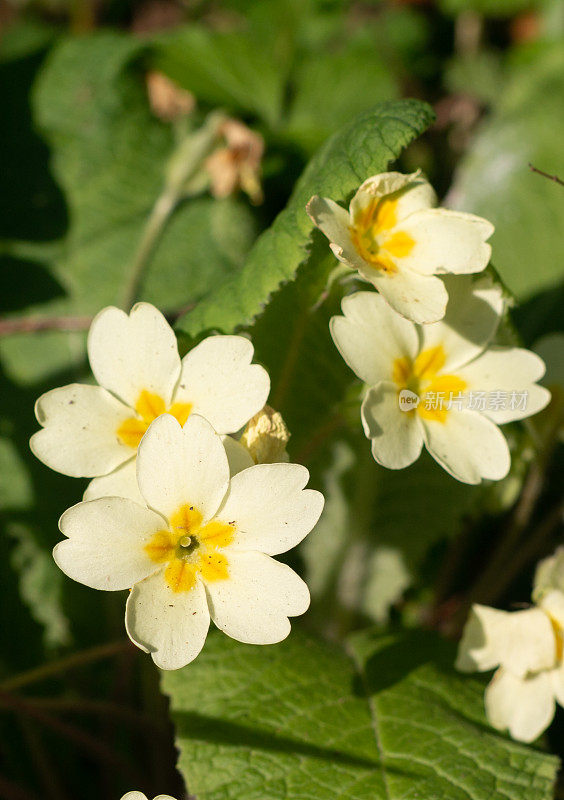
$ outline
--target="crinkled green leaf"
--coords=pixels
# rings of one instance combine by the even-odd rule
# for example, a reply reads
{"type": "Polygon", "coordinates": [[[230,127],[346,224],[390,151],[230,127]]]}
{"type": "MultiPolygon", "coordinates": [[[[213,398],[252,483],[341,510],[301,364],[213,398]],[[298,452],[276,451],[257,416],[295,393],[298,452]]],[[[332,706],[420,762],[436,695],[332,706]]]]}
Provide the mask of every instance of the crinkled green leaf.
{"type": "Polygon", "coordinates": [[[179,765],[190,793],[200,800],[401,800],[420,798],[427,800],[550,800],[558,761],[553,757],[511,741],[488,728],[483,711],[483,683],[456,674],[451,667],[455,649],[429,633],[379,637],[366,633],[352,639],[348,654],[293,631],[289,638],[278,646],[260,647],[239,644],[222,635],[211,636],[198,660],[182,670],[162,674],[162,688],[169,695],[180,755],[179,765]]]}
{"type": "Polygon", "coordinates": [[[476,213],[490,219],[496,227],[492,240],[494,262],[502,278],[512,292],[521,301],[553,287],[564,279],[564,238],[561,234],[564,224],[564,188],[530,171],[529,163],[547,172],[564,177],[564,153],[560,132],[564,124],[564,50],[560,39],[553,45],[543,44],[522,54],[520,59],[508,73],[508,78],[500,93],[499,105],[483,123],[462,163],[449,197],[451,206],[476,213]]]}
{"type": "Polygon", "coordinates": [[[343,201],[370,175],[384,171],[392,160],[397,158],[403,148],[424,131],[433,119],[432,111],[426,104],[413,100],[402,100],[381,104],[371,111],[358,116],[332,137],[327,142],[310,162],[298,183],[286,209],[279,215],[272,226],[259,237],[241,271],[202,299],[194,310],[179,321],[178,328],[192,337],[212,329],[228,332],[239,326],[248,325],[263,308],[281,284],[294,278],[299,265],[307,258],[313,224],[306,213],[305,206],[312,195],[319,194],[330,197],[336,201],[343,201]]]}

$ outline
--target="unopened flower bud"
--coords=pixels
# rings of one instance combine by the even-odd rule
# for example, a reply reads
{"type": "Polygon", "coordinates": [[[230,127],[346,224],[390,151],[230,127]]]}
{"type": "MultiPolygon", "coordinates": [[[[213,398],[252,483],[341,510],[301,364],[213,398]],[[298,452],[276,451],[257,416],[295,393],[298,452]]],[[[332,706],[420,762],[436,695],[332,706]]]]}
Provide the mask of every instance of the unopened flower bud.
{"type": "Polygon", "coordinates": [[[263,409],[250,419],[241,437],[240,441],[247,449],[256,464],[265,463],[287,462],[289,458],[286,448],[290,434],[280,413],[266,405],[263,409]]]}

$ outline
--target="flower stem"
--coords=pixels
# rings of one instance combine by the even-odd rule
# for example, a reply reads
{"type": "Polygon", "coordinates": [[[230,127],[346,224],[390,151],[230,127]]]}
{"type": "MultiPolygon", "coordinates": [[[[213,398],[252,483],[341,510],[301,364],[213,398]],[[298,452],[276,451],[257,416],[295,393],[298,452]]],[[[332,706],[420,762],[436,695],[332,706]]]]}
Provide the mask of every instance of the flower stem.
{"type": "Polygon", "coordinates": [[[122,305],[127,312],[132,304],[139,298],[145,273],[157,244],[170,218],[180,201],[199,190],[190,190],[190,179],[203,169],[205,160],[211,151],[218,138],[220,129],[225,120],[224,115],[218,112],[210,114],[203,126],[195,132],[186,134],[180,141],[173,152],[166,167],[164,188],[155,203],[148,218],[123,291],[122,305]]]}
{"type": "Polygon", "coordinates": [[[125,285],[122,305],[126,311],[130,308],[138,298],[146,269],[154,249],[168,221],[180,198],[178,192],[166,186],[164,190],[155,203],[148,219],[125,285]]]}

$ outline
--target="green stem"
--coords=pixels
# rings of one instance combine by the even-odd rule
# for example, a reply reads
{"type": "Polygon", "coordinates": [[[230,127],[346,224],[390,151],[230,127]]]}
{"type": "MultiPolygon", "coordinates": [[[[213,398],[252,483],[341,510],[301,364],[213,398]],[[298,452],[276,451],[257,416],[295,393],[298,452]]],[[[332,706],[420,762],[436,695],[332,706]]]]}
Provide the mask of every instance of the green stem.
{"type": "Polygon", "coordinates": [[[128,639],[97,646],[71,655],[19,674],[5,681],[0,684],[0,691],[9,692],[27,685],[48,679],[61,673],[120,653],[132,646],[128,639]]]}
{"type": "Polygon", "coordinates": [[[204,125],[194,133],[189,133],[179,142],[168,163],[165,176],[165,186],[155,203],[149,216],[129,272],[129,276],[124,289],[122,304],[127,311],[139,297],[145,273],[157,244],[172,214],[180,201],[190,195],[189,182],[199,170],[203,168],[205,160],[217,142],[220,130],[225,120],[225,116],[220,111],[209,115],[204,125]]]}
{"type": "Polygon", "coordinates": [[[139,245],[131,267],[123,295],[123,306],[126,311],[132,306],[139,296],[145,272],[155,247],[164,230],[166,225],[180,198],[178,190],[174,188],[166,187],[155,203],[148,219],[139,245]]]}

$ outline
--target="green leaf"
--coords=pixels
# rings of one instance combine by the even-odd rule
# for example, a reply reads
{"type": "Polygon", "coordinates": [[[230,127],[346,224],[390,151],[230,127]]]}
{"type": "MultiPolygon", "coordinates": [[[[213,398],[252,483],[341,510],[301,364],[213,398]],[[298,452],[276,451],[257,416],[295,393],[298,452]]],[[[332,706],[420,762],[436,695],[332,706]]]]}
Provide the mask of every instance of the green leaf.
{"type": "Polygon", "coordinates": [[[279,215],[270,229],[263,233],[254,246],[242,270],[206,296],[194,311],[182,318],[178,324],[179,329],[192,337],[212,329],[228,332],[239,326],[249,325],[282,283],[293,279],[300,264],[307,258],[313,224],[305,212],[306,204],[313,194],[327,195],[336,201],[345,201],[364,179],[373,174],[384,171],[392,160],[398,157],[403,148],[424,131],[433,119],[433,113],[426,104],[413,100],[402,100],[380,104],[374,109],[355,118],[328,141],[310,162],[298,183],[286,209],[279,215]]]}
{"type": "Polygon", "coordinates": [[[494,263],[502,278],[514,295],[522,302],[543,290],[551,289],[564,278],[564,239],[561,234],[564,224],[564,188],[530,171],[529,163],[545,171],[564,177],[564,155],[560,132],[564,124],[564,51],[559,41],[551,46],[546,44],[523,52],[508,74],[508,78],[500,93],[500,101],[495,111],[482,125],[462,163],[449,197],[451,206],[476,213],[490,219],[496,227],[492,240],[494,263]]]}
{"type": "MultiPolygon", "coordinates": [[[[282,109],[287,68],[286,60],[279,57],[278,37],[273,34],[281,29],[275,23],[275,19],[271,19],[270,29],[266,31],[262,26],[258,29],[247,21],[240,30],[217,32],[203,26],[193,25],[177,28],[155,40],[152,64],[182,86],[194,93],[197,98],[213,106],[222,106],[233,111],[255,113],[271,126],[275,126],[279,121],[282,109]]],[[[279,17],[280,13],[275,12],[274,16],[279,17]]]]}
{"type": "Polygon", "coordinates": [[[379,50],[374,47],[374,37],[358,35],[355,39],[347,41],[341,50],[310,51],[297,66],[293,79],[295,87],[293,99],[288,112],[288,119],[284,134],[309,151],[316,148],[332,133],[351,119],[376,103],[391,99],[399,94],[399,89],[379,50]]]}
{"type": "MultiPolygon", "coordinates": [[[[142,71],[136,66],[144,50],[138,39],[113,32],[101,32],[85,37],[64,39],[51,53],[36,82],[33,94],[34,119],[51,150],[53,173],[67,200],[69,228],[57,243],[5,243],[2,250],[30,283],[36,273],[47,272],[52,283],[40,298],[30,297],[17,313],[44,317],[91,316],[108,304],[120,304],[150,210],[163,190],[165,170],[175,145],[172,129],[150,115],[142,71]]],[[[151,257],[139,298],[159,305],[164,311],[177,311],[192,304],[229,273],[240,268],[255,234],[254,218],[246,202],[230,199],[219,201],[204,197],[182,203],[175,211],[151,257]]],[[[48,336],[20,335],[2,339],[0,351],[10,375],[23,383],[46,377],[54,371],[76,366],[84,358],[84,336],[49,332],[48,336]]]]}
{"type": "Polygon", "coordinates": [[[201,800],[338,800],[403,800],[416,797],[455,800],[550,800],[558,759],[500,736],[487,725],[483,712],[483,683],[459,676],[452,670],[453,648],[427,633],[378,638],[368,633],[353,638],[348,654],[294,631],[284,643],[266,648],[239,644],[221,635],[210,636],[204,651],[192,665],[176,672],[162,673],[162,687],[169,697],[180,753],[179,766],[190,792],[201,800]]]}
{"type": "Polygon", "coordinates": [[[63,610],[63,586],[65,577],[55,564],[50,550],[45,549],[38,544],[36,536],[28,525],[14,523],[7,526],[7,532],[15,541],[10,560],[13,567],[19,576],[19,590],[22,601],[27,605],[33,618],[43,627],[46,648],[69,645],[71,639],[70,635],[69,622],[63,610]]]}
{"type": "MultiPolygon", "coordinates": [[[[7,437],[0,437],[0,511],[25,509],[32,503],[33,493],[30,477],[23,461],[19,455],[13,442],[7,437]]],[[[3,425],[6,425],[7,420],[2,420],[3,425]]]]}

